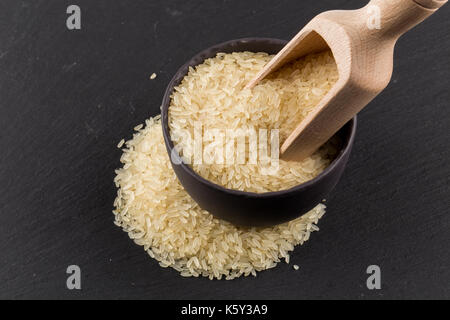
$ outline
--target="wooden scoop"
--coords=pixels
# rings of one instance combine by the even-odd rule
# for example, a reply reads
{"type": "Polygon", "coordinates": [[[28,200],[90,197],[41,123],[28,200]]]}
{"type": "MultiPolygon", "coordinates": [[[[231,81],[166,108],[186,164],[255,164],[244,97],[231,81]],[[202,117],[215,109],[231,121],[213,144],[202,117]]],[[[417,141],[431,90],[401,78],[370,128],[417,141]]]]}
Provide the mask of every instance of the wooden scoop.
{"type": "Polygon", "coordinates": [[[395,44],[399,37],[437,11],[448,0],[372,0],[368,5],[360,9],[347,11],[328,11],[317,16],[300,31],[264,68],[246,87],[251,88],[268,75],[285,64],[308,54],[331,50],[334,56],[339,71],[339,79],[335,85],[315,108],[298,126],[288,137],[281,147],[281,158],[287,160],[300,160],[310,155],[331,137],[346,123],[382,91],[390,83],[393,67],[393,52],[395,44]]]}

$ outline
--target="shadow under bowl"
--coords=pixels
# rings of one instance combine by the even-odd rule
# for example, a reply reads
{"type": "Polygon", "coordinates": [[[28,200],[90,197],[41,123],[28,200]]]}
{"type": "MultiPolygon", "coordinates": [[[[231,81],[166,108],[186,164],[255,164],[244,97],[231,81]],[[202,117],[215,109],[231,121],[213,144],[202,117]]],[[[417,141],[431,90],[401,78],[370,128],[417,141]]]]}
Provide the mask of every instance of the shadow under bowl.
{"type": "Polygon", "coordinates": [[[188,165],[182,162],[177,152],[173,152],[174,146],[170,134],[168,114],[173,89],[177,86],[188,72],[190,67],[198,66],[206,59],[213,57],[220,52],[230,53],[246,51],[276,54],[284,47],[287,41],[267,38],[245,38],[222,43],[209,48],[199,53],[179,69],[167,87],[161,108],[162,126],[163,134],[167,150],[171,159],[173,169],[183,187],[192,198],[198,203],[201,208],[206,210],[218,218],[228,221],[236,225],[245,226],[255,226],[259,227],[277,225],[294,219],[306,213],[319,204],[338,182],[344,170],[350,155],[356,132],[356,116],[351,120],[336,134],[340,136],[342,142],[342,146],[336,157],[325,170],[313,179],[286,190],[263,193],[244,192],[225,188],[203,178],[199,175],[188,165]]]}

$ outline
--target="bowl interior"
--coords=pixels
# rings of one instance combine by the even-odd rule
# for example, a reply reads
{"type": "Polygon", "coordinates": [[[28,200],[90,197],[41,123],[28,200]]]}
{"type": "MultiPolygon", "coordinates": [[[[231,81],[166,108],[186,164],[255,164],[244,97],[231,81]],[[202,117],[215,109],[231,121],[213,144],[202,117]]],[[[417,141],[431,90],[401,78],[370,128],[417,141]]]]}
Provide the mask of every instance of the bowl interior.
{"type": "Polygon", "coordinates": [[[199,53],[182,66],[173,77],[166,90],[161,108],[162,128],[165,141],[171,159],[187,173],[200,182],[220,191],[232,194],[241,195],[252,198],[271,197],[284,194],[304,188],[307,188],[321,179],[331,171],[336,166],[351,147],[354,138],[356,127],[356,116],[343,127],[337,134],[341,137],[342,147],[338,154],[329,166],[321,173],[313,179],[288,189],[279,191],[262,193],[257,193],[228,189],[203,178],[199,175],[188,165],[183,162],[177,152],[170,152],[174,149],[174,145],[170,137],[168,111],[173,90],[182,80],[189,70],[189,67],[194,67],[200,64],[206,59],[213,57],[220,52],[230,53],[235,52],[249,51],[254,52],[265,52],[271,54],[276,54],[284,47],[287,41],[278,39],[264,38],[247,38],[243,39],[233,40],[213,46],[199,53]]]}

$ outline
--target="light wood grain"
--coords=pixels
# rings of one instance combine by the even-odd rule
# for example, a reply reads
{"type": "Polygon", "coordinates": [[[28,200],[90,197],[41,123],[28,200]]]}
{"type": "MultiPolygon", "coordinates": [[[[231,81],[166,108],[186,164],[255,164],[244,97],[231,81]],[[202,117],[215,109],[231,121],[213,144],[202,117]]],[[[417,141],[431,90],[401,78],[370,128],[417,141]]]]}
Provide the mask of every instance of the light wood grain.
{"type": "Polygon", "coordinates": [[[266,66],[247,86],[251,88],[273,71],[277,70],[285,64],[308,54],[331,49],[337,64],[339,75],[339,79],[337,83],[316,107],[294,130],[286,140],[281,147],[281,157],[286,160],[300,160],[310,155],[331,137],[347,122],[381,92],[390,83],[393,67],[393,53],[395,44],[399,37],[431,15],[448,1],[446,0],[373,0],[364,7],[356,10],[339,10],[325,12],[317,16],[300,31],[266,66]],[[377,12],[379,19],[377,24],[377,12]]]}

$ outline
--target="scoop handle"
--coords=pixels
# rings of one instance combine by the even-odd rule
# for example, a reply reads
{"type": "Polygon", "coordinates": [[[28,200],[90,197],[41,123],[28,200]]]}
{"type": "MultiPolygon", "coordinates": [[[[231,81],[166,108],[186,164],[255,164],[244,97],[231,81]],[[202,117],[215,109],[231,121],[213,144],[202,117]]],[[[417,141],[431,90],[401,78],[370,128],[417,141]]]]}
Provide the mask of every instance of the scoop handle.
{"type": "Polygon", "coordinates": [[[383,37],[394,38],[398,38],[409,30],[429,17],[448,1],[446,0],[371,0],[363,10],[366,10],[366,15],[367,19],[366,23],[369,30],[376,30],[379,35],[383,37]]]}

